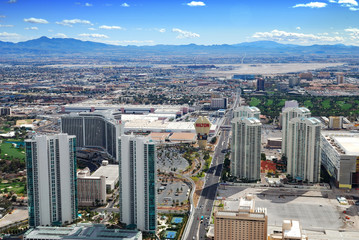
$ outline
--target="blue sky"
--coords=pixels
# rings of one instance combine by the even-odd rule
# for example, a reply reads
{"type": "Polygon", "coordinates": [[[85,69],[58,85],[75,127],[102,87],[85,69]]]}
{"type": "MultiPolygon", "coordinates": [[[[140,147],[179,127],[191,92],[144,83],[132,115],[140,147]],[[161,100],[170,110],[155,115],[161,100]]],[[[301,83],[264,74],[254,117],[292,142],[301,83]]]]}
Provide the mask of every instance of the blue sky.
{"type": "Polygon", "coordinates": [[[56,0],[0,0],[0,41],[19,42],[44,36],[51,37],[66,37],[122,45],[188,44],[231,44],[249,41],[266,40],[272,40],[283,43],[289,43],[306,45],[317,44],[335,44],[339,43],[359,45],[359,9],[358,0],[229,0],[205,0],[201,1],[183,0],[88,0],[82,1],[56,0]]]}

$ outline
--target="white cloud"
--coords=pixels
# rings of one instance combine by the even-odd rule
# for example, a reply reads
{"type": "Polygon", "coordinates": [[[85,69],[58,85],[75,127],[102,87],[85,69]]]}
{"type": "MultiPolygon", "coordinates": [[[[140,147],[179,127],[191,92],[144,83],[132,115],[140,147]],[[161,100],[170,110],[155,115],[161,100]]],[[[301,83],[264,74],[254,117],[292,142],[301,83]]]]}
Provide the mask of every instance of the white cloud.
{"type": "Polygon", "coordinates": [[[317,8],[323,8],[327,6],[327,3],[319,2],[309,2],[311,3],[303,4],[297,4],[294,6],[293,7],[293,8],[302,7],[317,8]]]}
{"type": "Polygon", "coordinates": [[[88,30],[95,31],[98,29],[92,28],[88,28],[88,30]]]}
{"type": "Polygon", "coordinates": [[[331,3],[336,3],[343,7],[348,7],[350,11],[358,11],[359,9],[358,7],[359,5],[357,0],[327,0],[331,3]]]}
{"type": "Polygon", "coordinates": [[[7,16],[3,15],[0,15],[0,18],[5,18],[7,16]]]}
{"type": "Polygon", "coordinates": [[[72,19],[70,20],[63,20],[60,22],[56,22],[56,24],[67,26],[68,26],[72,27],[74,23],[75,24],[80,24],[78,23],[82,24],[93,25],[90,21],[86,20],[76,19],[72,19]]]}
{"type": "Polygon", "coordinates": [[[358,2],[355,0],[339,0],[338,3],[341,4],[348,6],[350,5],[353,6],[358,6],[358,2]]]}
{"type": "Polygon", "coordinates": [[[8,3],[13,4],[11,3],[16,3],[18,1],[16,0],[9,0],[8,3]]]}
{"type": "Polygon", "coordinates": [[[359,29],[357,28],[348,28],[344,30],[347,32],[359,34],[359,29]]]}
{"type": "Polygon", "coordinates": [[[36,27],[29,27],[25,28],[25,30],[38,30],[38,28],[36,27]]]}
{"type": "Polygon", "coordinates": [[[0,24],[0,27],[14,27],[14,25],[4,25],[0,24]]]}
{"type": "Polygon", "coordinates": [[[25,22],[32,23],[44,24],[48,24],[49,23],[48,21],[44,19],[36,18],[31,17],[31,18],[24,19],[25,22]]]}
{"type": "Polygon", "coordinates": [[[102,34],[96,34],[82,33],[84,34],[80,34],[77,36],[83,37],[98,38],[110,38],[106,35],[102,34]]]}
{"type": "Polygon", "coordinates": [[[127,3],[124,3],[120,5],[123,7],[129,7],[131,6],[127,3]]]}
{"type": "Polygon", "coordinates": [[[296,27],[296,30],[301,30],[301,27],[297,26],[299,27],[296,27]]]}
{"type": "Polygon", "coordinates": [[[321,42],[341,42],[345,39],[343,37],[335,36],[334,37],[325,35],[325,34],[320,35],[299,33],[289,32],[277,30],[274,30],[270,32],[256,32],[252,37],[256,39],[269,40],[275,41],[290,42],[306,43],[321,42]]]}
{"type": "Polygon", "coordinates": [[[119,26],[111,26],[103,25],[99,27],[100,29],[113,30],[123,30],[125,29],[119,26]]]}
{"type": "Polygon", "coordinates": [[[175,38],[181,39],[188,38],[196,38],[200,37],[200,35],[196,33],[194,33],[187,31],[182,30],[177,28],[174,28],[173,27],[172,32],[176,32],[180,34],[175,38]]]}
{"type": "Polygon", "coordinates": [[[0,37],[11,37],[18,36],[20,35],[16,33],[12,33],[2,32],[1,34],[0,32],[0,37]]]}
{"type": "Polygon", "coordinates": [[[87,7],[90,7],[94,5],[90,3],[85,3],[86,8],[87,7]]]}
{"type": "Polygon", "coordinates": [[[348,28],[344,30],[344,31],[349,33],[351,41],[352,40],[358,40],[359,38],[359,29],[357,28],[348,28]]]}
{"type": "Polygon", "coordinates": [[[162,28],[158,30],[159,32],[164,33],[166,32],[166,29],[164,28],[162,28]]]}
{"type": "Polygon", "coordinates": [[[200,1],[192,1],[189,3],[186,4],[191,7],[206,6],[206,4],[204,2],[200,1]]]}
{"type": "Polygon", "coordinates": [[[53,36],[56,38],[67,38],[69,37],[65,34],[61,33],[57,33],[57,34],[53,36]]]}
{"type": "Polygon", "coordinates": [[[20,35],[16,33],[10,33],[4,32],[0,32],[0,40],[7,41],[19,41],[21,39],[21,35],[20,35]]]}

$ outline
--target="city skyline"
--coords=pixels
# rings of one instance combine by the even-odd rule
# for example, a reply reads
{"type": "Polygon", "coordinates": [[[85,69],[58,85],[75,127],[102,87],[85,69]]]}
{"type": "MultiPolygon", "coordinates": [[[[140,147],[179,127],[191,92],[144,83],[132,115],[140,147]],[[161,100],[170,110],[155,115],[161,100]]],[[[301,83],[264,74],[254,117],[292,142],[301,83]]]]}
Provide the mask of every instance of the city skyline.
{"type": "Polygon", "coordinates": [[[283,43],[289,43],[305,45],[318,44],[341,44],[359,45],[359,27],[357,21],[359,12],[358,2],[354,0],[290,1],[240,1],[228,0],[223,2],[211,0],[197,1],[184,0],[168,1],[143,1],[139,0],[117,1],[110,0],[106,1],[87,0],[83,1],[36,1],[8,0],[0,3],[0,41],[18,42],[37,38],[43,36],[59,38],[73,38],[117,45],[143,45],[172,44],[176,45],[193,43],[206,45],[217,44],[233,44],[243,42],[261,40],[271,40],[283,43]]]}

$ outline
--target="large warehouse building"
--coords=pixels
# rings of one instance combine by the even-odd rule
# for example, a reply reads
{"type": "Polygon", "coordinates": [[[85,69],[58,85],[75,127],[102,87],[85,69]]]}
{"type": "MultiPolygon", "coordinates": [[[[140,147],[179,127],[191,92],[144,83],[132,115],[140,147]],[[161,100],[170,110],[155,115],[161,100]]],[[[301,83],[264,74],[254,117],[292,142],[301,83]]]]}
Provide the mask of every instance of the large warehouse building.
{"type": "Polygon", "coordinates": [[[151,113],[160,114],[174,114],[177,116],[181,116],[191,111],[188,105],[134,105],[126,104],[122,105],[116,104],[106,104],[100,101],[96,100],[97,101],[90,101],[82,103],[76,104],[70,104],[63,106],[61,110],[63,113],[76,112],[93,112],[97,110],[113,110],[118,111],[124,114],[147,114],[151,113]]]}
{"type": "Polygon", "coordinates": [[[321,159],[322,163],[331,177],[332,177],[335,182],[337,187],[349,189],[359,187],[359,133],[352,133],[344,131],[323,131],[321,135],[321,159]]]}

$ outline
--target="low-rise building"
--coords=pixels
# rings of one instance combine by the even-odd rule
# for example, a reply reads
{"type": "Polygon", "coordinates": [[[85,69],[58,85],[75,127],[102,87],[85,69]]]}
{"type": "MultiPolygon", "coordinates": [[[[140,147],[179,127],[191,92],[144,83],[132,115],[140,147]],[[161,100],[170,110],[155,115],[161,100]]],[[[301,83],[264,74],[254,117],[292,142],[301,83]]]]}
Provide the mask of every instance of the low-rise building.
{"type": "Polygon", "coordinates": [[[271,234],[268,236],[268,240],[308,240],[308,238],[305,234],[304,236],[301,225],[299,221],[291,220],[283,220],[282,227],[282,232],[278,232],[271,234]]]}
{"type": "Polygon", "coordinates": [[[112,229],[107,229],[105,225],[101,224],[88,224],[80,223],[75,226],[65,227],[38,227],[28,230],[24,235],[23,240],[55,240],[59,239],[76,240],[103,240],[107,239],[110,240],[114,239],[121,240],[143,240],[141,231],[134,230],[112,229]]]}
{"type": "Polygon", "coordinates": [[[77,179],[78,189],[77,193],[78,201],[79,206],[97,206],[106,203],[106,176],[91,176],[89,168],[84,169],[77,172],[77,179]]]}
{"type": "Polygon", "coordinates": [[[329,119],[329,129],[333,129],[338,130],[343,128],[343,117],[341,116],[330,116],[329,119]]]}
{"type": "Polygon", "coordinates": [[[119,166],[117,165],[103,165],[95,171],[91,176],[92,177],[98,177],[105,176],[106,180],[106,189],[108,192],[114,190],[117,183],[118,183],[119,179],[119,166]]]}

